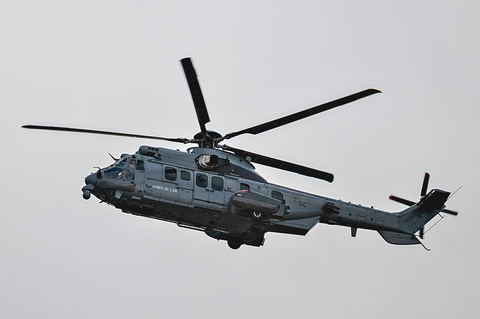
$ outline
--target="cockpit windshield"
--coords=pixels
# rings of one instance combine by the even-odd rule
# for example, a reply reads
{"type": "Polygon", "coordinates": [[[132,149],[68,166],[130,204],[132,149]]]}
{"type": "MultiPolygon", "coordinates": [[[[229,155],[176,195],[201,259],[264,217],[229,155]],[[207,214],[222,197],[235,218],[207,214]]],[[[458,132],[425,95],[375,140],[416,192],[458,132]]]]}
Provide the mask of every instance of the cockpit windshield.
{"type": "Polygon", "coordinates": [[[118,167],[113,167],[115,168],[110,168],[105,170],[104,173],[104,177],[110,179],[123,179],[124,175],[124,171],[122,168],[118,167]]]}
{"type": "Polygon", "coordinates": [[[125,158],[119,161],[114,165],[117,167],[125,167],[127,160],[127,158],[125,158]]]}
{"type": "Polygon", "coordinates": [[[118,160],[112,164],[107,167],[107,168],[118,167],[124,167],[128,159],[129,158],[124,158],[119,160],[118,160]]]}
{"type": "Polygon", "coordinates": [[[134,158],[126,157],[116,162],[108,167],[108,168],[104,170],[104,178],[114,179],[129,180],[134,180],[135,176],[135,169],[140,170],[144,170],[144,160],[138,160],[134,158]]]}

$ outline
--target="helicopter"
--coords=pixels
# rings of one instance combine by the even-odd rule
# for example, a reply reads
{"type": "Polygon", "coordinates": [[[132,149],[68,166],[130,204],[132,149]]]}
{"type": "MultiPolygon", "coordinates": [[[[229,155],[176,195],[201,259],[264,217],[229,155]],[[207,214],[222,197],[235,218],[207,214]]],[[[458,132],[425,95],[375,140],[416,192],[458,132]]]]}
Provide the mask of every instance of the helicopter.
{"type": "Polygon", "coordinates": [[[446,209],[445,203],[450,198],[450,192],[438,189],[428,191],[429,173],[425,174],[419,201],[415,202],[391,195],[390,199],[409,206],[406,210],[393,213],[312,194],[270,183],[255,171],[254,163],[331,182],[334,178],[333,174],[323,171],[229,146],[221,142],[243,134],[256,135],[381,92],[372,88],[283,117],[241,130],[222,135],[216,131],[207,130],[206,126],[210,119],[192,59],[188,57],[181,60],[193,102],[200,130],[192,139],[174,138],[55,126],[24,125],[23,128],[29,129],[98,134],[159,140],[185,144],[198,144],[184,151],[144,145],[134,154],[124,154],[119,158],[112,157],[113,163],[87,176],[82,190],[84,199],[89,199],[92,195],[126,213],[174,223],[181,227],[200,231],[217,240],[225,240],[230,248],[237,249],[244,245],[259,247],[264,245],[266,232],[305,235],[318,223],[350,227],[352,237],[356,237],[358,228],[377,231],[387,243],[399,245],[413,245],[420,244],[427,249],[419,239],[424,239],[424,226],[439,213],[458,215],[455,211],[446,209]]]}

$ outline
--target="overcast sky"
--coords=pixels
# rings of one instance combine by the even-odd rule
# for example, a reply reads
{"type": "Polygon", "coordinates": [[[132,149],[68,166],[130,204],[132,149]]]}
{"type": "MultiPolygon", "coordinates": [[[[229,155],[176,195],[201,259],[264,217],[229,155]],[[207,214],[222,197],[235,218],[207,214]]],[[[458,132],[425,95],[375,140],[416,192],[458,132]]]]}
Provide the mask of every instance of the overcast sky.
{"type": "Polygon", "coordinates": [[[0,63],[1,147],[3,155],[2,206],[0,229],[0,318],[293,318],[474,318],[480,314],[478,232],[480,217],[478,200],[479,166],[480,3],[475,1],[238,1],[5,1],[0,2],[0,63]],[[394,212],[406,208],[387,199],[392,194],[418,201],[424,171],[431,173],[430,186],[452,192],[463,186],[447,203],[448,208],[461,212],[458,217],[447,216],[424,237],[429,253],[420,246],[389,246],[376,232],[360,230],[354,239],[347,228],[318,224],[306,237],[267,233],[264,248],[245,246],[235,251],[203,234],[160,221],[125,214],[93,198],[86,202],[82,197],[83,179],[97,167],[111,164],[110,154],[134,153],[140,145],[187,149],[181,144],[105,136],[25,130],[20,128],[24,124],[69,126],[171,137],[191,137],[200,130],[179,59],[192,56],[211,118],[206,128],[226,134],[372,87],[384,92],[258,136],[242,135],[227,142],[232,146],[335,173],[333,184],[256,165],[259,173],[273,183],[394,212]]]}

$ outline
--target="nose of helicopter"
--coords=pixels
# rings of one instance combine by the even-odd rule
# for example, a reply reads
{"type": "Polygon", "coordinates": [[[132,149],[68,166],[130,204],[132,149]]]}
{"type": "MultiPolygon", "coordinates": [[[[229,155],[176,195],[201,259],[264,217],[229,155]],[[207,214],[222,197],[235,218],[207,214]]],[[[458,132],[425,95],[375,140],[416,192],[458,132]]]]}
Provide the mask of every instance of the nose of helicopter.
{"type": "Polygon", "coordinates": [[[95,173],[93,173],[89,175],[85,178],[85,184],[88,185],[90,184],[95,185],[97,180],[97,177],[95,173]]]}
{"type": "Polygon", "coordinates": [[[85,178],[85,184],[87,185],[82,188],[83,194],[83,198],[87,200],[89,199],[91,195],[91,191],[93,191],[97,183],[98,177],[96,173],[92,173],[85,178]]]}

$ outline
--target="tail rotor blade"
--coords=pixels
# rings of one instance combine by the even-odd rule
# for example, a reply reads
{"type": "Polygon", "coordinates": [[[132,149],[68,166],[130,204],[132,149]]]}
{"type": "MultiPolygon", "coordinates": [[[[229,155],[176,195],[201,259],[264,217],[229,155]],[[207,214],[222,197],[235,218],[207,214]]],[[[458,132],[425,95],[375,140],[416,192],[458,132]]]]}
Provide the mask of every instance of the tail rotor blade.
{"type": "Polygon", "coordinates": [[[415,202],[405,199],[392,195],[389,198],[389,199],[403,204],[408,206],[412,206],[416,204],[415,202]]]}
{"type": "Polygon", "coordinates": [[[421,226],[419,235],[421,239],[424,239],[424,227],[422,227],[421,226]]]}
{"type": "Polygon", "coordinates": [[[452,215],[457,216],[458,214],[458,212],[446,209],[442,209],[441,212],[452,215]]]}
{"type": "Polygon", "coordinates": [[[429,173],[425,173],[425,175],[421,191],[421,195],[422,197],[426,195],[427,193],[429,178],[430,177],[429,173]]]}

